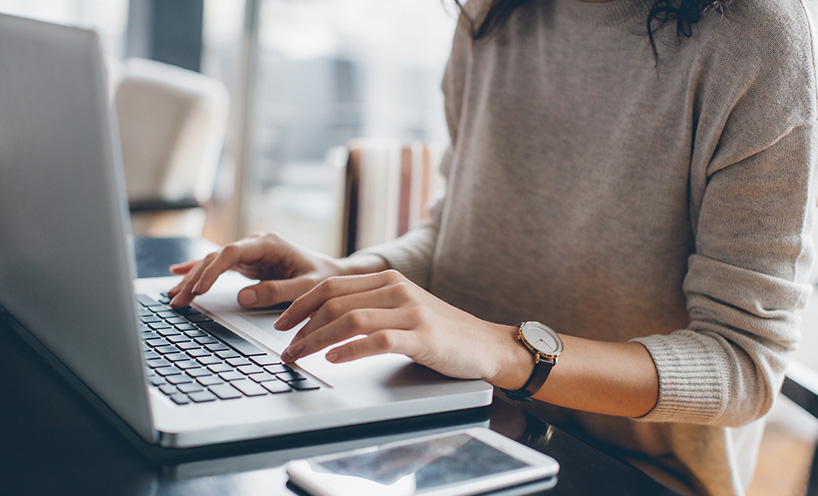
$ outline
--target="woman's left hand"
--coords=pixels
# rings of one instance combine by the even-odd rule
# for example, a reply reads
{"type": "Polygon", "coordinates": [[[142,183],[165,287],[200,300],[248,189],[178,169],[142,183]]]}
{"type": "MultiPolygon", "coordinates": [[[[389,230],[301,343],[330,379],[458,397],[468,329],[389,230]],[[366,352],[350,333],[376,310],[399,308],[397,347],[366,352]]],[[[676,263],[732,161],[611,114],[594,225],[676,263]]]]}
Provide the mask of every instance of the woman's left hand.
{"type": "Polygon", "coordinates": [[[329,278],[295,301],[274,325],[280,330],[287,330],[310,316],[310,321],[298,332],[282,355],[283,360],[290,362],[351,338],[362,336],[331,349],[325,357],[335,363],[345,362],[372,355],[387,353],[402,354],[447,376],[466,379],[481,379],[498,386],[516,389],[524,384],[534,367],[531,355],[516,342],[517,327],[490,323],[477,318],[444,302],[422,289],[393,269],[375,274],[329,278]]]}

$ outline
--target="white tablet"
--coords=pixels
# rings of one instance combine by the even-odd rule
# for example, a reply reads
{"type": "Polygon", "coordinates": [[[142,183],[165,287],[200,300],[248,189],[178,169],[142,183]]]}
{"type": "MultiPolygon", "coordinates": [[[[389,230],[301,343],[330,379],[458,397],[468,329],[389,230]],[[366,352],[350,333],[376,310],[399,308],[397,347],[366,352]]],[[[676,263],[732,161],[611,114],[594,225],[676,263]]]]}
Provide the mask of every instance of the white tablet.
{"type": "Polygon", "coordinates": [[[317,496],[345,496],[371,494],[390,496],[419,495],[428,496],[477,494],[555,476],[559,469],[558,463],[550,457],[486,428],[473,428],[330,455],[293,461],[286,465],[287,473],[294,484],[317,496]]]}

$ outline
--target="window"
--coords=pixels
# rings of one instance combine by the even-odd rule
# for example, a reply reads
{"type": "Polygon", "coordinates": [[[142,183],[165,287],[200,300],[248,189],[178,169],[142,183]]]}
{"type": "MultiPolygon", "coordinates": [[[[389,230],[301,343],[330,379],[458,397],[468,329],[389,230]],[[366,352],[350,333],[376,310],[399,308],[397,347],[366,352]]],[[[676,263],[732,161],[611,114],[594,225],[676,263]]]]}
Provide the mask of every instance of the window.
{"type": "Polygon", "coordinates": [[[273,229],[304,245],[332,255],[338,250],[337,231],[340,175],[332,162],[342,161],[338,152],[351,138],[366,137],[446,143],[447,135],[439,86],[451,42],[456,17],[438,0],[270,0],[248,1],[254,15],[245,20],[243,9],[231,0],[205,0],[205,45],[203,71],[221,78],[234,88],[233,95],[241,95],[242,69],[253,75],[247,100],[247,125],[243,138],[233,140],[228,149],[233,158],[241,156],[237,147],[244,146],[242,223],[240,235],[273,229]],[[252,69],[242,68],[241,32],[257,29],[252,45],[252,69]]]}

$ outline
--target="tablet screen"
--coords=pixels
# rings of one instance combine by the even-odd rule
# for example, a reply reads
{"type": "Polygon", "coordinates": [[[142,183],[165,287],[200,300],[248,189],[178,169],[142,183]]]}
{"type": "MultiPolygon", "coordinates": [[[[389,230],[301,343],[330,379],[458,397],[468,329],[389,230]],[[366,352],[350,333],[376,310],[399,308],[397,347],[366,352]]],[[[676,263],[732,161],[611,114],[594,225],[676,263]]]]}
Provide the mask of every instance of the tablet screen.
{"type": "Polygon", "coordinates": [[[339,475],[367,479],[380,485],[387,486],[401,485],[401,480],[412,479],[415,492],[427,490],[524,468],[529,465],[465,433],[461,433],[452,436],[426,440],[421,442],[350,455],[345,457],[315,463],[314,469],[339,475]]]}

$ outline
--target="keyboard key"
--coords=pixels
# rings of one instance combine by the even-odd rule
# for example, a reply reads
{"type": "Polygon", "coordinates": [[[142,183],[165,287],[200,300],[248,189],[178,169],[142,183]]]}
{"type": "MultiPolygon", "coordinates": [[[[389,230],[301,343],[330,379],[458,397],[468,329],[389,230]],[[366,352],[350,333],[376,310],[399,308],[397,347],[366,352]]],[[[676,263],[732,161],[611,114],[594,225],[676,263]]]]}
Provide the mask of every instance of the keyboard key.
{"type": "MultiPolygon", "coordinates": [[[[185,342],[180,342],[175,345],[180,349],[187,351],[196,350],[201,350],[200,346],[196,343],[189,341],[185,342]]],[[[205,353],[209,355],[209,353],[205,352],[205,353]]]]}
{"type": "Polygon", "coordinates": [[[250,360],[257,365],[261,366],[282,365],[280,358],[272,355],[262,355],[260,356],[254,356],[250,357],[250,360]]]}
{"type": "Polygon", "coordinates": [[[241,398],[242,394],[238,390],[227,384],[222,385],[215,385],[208,388],[210,391],[221,399],[232,399],[241,398]]]}
{"type": "Polygon", "coordinates": [[[168,345],[167,341],[163,338],[155,338],[153,339],[148,339],[143,342],[152,348],[162,346],[166,346],[168,345]]]}
{"type": "Polygon", "coordinates": [[[306,377],[295,371],[287,371],[289,372],[279,373],[275,375],[282,380],[289,383],[297,381],[301,381],[306,380],[306,377]]]}
{"type": "Polygon", "coordinates": [[[203,337],[195,338],[194,341],[202,345],[216,344],[219,343],[216,339],[209,336],[205,336],[203,337]]]}
{"type": "Polygon", "coordinates": [[[164,319],[167,323],[172,325],[179,324],[184,324],[188,322],[184,318],[178,317],[171,317],[171,318],[164,319]]]}
{"type": "Polygon", "coordinates": [[[155,369],[156,373],[160,376],[164,377],[181,374],[182,372],[174,367],[166,367],[168,368],[163,368],[155,369]]]}
{"type": "Polygon", "coordinates": [[[226,381],[233,381],[246,379],[246,376],[234,370],[227,372],[219,373],[219,377],[226,381]]]}
{"type": "Polygon", "coordinates": [[[197,383],[190,383],[182,384],[178,386],[178,390],[186,394],[198,391],[203,391],[204,387],[197,383]]]}
{"type": "Polygon", "coordinates": [[[158,321],[156,322],[148,323],[148,327],[154,330],[158,330],[167,329],[171,328],[171,325],[166,323],[162,321],[158,321]]]}
{"type": "Polygon", "coordinates": [[[320,385],[316,382],[310,379],[301,380],[290,382],[289,385],[294,389],[300,391],[315,390],[320,389],[320,385]]]}
{"type": "Polygon", "coordinates": [[[243,374],[249,375],[265,373],[263,369],[255,365],[248,365],[240,366],[236,369],[243,374]]]}
{"type": "Polygon", "coordinates": [[[215,401],[217,397],[209,391],[201,391],[199,392],[194,392],[189,394],[188,396],[193,402],[197,403],[201,403],[206,402],[215,401]]]}
{"type": "Polygon", "coordinates": [[[186,375],[174,375],[166,378],[168,383],[176,385],[180,384],[189,383],[193,381],[193,379],[186,375]]]}
{"type": "Polygon", "coordinates": [[[217,376],[207,376],[203,377],[197,378],[197,382],[205,386],[209,386],[225,384],[223,380],[217,376]]]}
{"type": "Polygon", "coordinates": [[[277,365],[273,365],[264,367],[264,370],[272,374],[286,373],[291,371],[292,370],[288,367],[287,367],[282,364],[275,364],[277,365]]]}
{"type": "Polygon", "coordinates": [[[210,344],[206,344],[204,347],[209,350],[213,352],[217,352],[222,351],[229,350],[231,349],[224,344],[219,342],[215,342],[217,343],[210,344]]]}
{"type": "Polygon", "coordinates": [[[180,393],[179,394],[171,396],[170,395],[170,399],[176,403],[176,404],[181,405],[189,404],[190,402],[188,398],[184,395],[180,393]]]}
{"type": "Polygon", "coordinates": [[[156,312],[156,315],[164,319],[173,318],[174,318],[178,315],[175,312],[168,310],[164,311],[160,311],[156,312]]]}
{"type": "Polygon", "coordinates": [[[201,365],[197,361],[193,360],[186,360],[180,361],[175,363],[176,367],[182,370],[195,369],[201,368],[201,365]]]}
{"type": "Polygon", "coordinates": [[[191,339],[183,334],[178,334],[176,335],[170,336],[166,339],[174,343],[189,342],[190,340],[191,339]]]}
{"type": "Polygon", "coordinates": [[[174,353],[170,354],[166,354],[164,359],[174,362],[186,360],[190,359],[189,358],[185,353],[174,353]]]}
{"type": "Polygon", "coordinates": [[[197,361],[203,365],[207,366],[211,365],[222,364],[223,362],[222,360],[217,357],[213,356],[203,356],[205,357],[201,357],[197,358],[197,361]]]}
{"type": "Polygon", "coordinates": [[[180,329],[177,325],[177,329],[181,330],[186,335],[191,338],[203,337],[207,337],[207,335],[202,331],[198,329],[186,330],[180,329]]]}
{"type": "Polygon", "coordinates": [[[147,295],[145,294],[138,294],[136,295],[135,296],[137,301],[142,305],[148,307],[152,305],[156,305],[159,303],[158,302],[147,295]]]}
{"type": "Polygon", "coordinates": [[[146,363],[148,367],[153,369],[172,366],[172,364],[162,358],[154,358],[146,360],[146,363]]]}
{"type": "Polygon", "coordinates": [[[188,320],[195,323],[205,323],[214,322],[211,318],[207,316],[202,314],[197,314],[199,315],[190,315],[188,316],[188,320]]]}
{"type": "MultiPolygon", "coordinates": [[[[180,331],[185,332],[192,331],[190,332],[197,331],[201,333],[201,332],[195,325],[188,323],[179,323],[181,324],[176,324],[174,327],[180,331]]],[[[204,335],[206,334],[201,334],[204,335]]]]}
{"type": "Polygon", "coordinates": [[[292,388],[288,384],[281,381],[261,382],[261,386],[265,388],[268,391],[274,394],[287,393],[292,391],[292,388]]]}
{"type": "Polygon", "coordinates": [[[208,366],[208,369],[214,373],[218,374],[233,371],[233,368],[228,365],[221,363],[222,364],[217,364],[208,366]]]}
{"type": "Polygon", "coordinates": [[[248,380],[244,380],[240,381],[231,382],[231,386],[232,386],[240,390],[244,395],[252,397],[255,396],[265,396],[268,392],[267,390],[258,384],[248,380]]]}
{"type": "Polygon", "coordinates": [[[196,349],[189,349],[186,351],[189,356],[196,358],[200,358],[204,357],[211,356],[210,351],[199,348],[194,348],[196,349]]]}
{"type": "Polygon", "coordinates": [[[240,353],[246,356],[265,355],[266,352],[243,338],[237,335],[222,325],[215,322],[202,322],[197,325],[207,332],[230,346],[240,353]]]}
{"type": "Polygon", "coordinates": [[[215,354],[222,359],[239,358],[240,356],[236,351],[232,350],[225,350],[221,351],[217,351],[215,354]]]}
{"type": "Polygon", "coordinates": [[[154,351],[158,353],[163,355],[176,353],[180,352],[179,351],[177,347],[172,345],[167,345],[169,346],[165,346],[154,348],[154,351]]]}
{"type": "Polygon", "coordinates": [[[179,315],[196,315],[201,314],[201,312],[192,307],[188,306],[186,307],[180,308],[173,310],[179,315]]]}
{"type": "Polygon", "coordinates": [[[270,381],[278,381],[279,379],[274,375],[264,372],[258,374],[254,374],[249,377],[252,381],[260,383],[270,381]]]}
{"type": "Polygon", "coordinates": [[[212,375],[211,371],[205,368],[199,368],[197,369],[192,369],[186,370],[186,373],[190,376],[194,378],[198,378],[206,376],[212,375]]]}
{"type": "Polygon", "coordinates": [[[164,394],[169,396],[175,394],[177,394],[179,391],[175,386],[171,385],[164,385],[158,388],[164,394]]]}
{"type": "Polygon", "coordinates": [[[147,378],[147,381],[152,385],[158,387],[163,385],[166,384],[166,380],[162,377],[156,376],[158,377],[151,377],[147,378]]]}
{"type": "Polygon", "coordinates": [[[166,328],[156,330],[156,333],[162,336],[166,337],[179,335],[182,333],[176,329],[172,327],[169,326],[166,328]]]}
{"type": "MultiPolygon", "coordinates": [[[[251,362],[245,358],[241,357],[237,358],[232,358],[225,360],[227,363],[235,367],[238,367],[246,365],[251,365],[251,362]]],[[[217,356],[221,356],[218,354],[217,352],[217,356]]]]}

